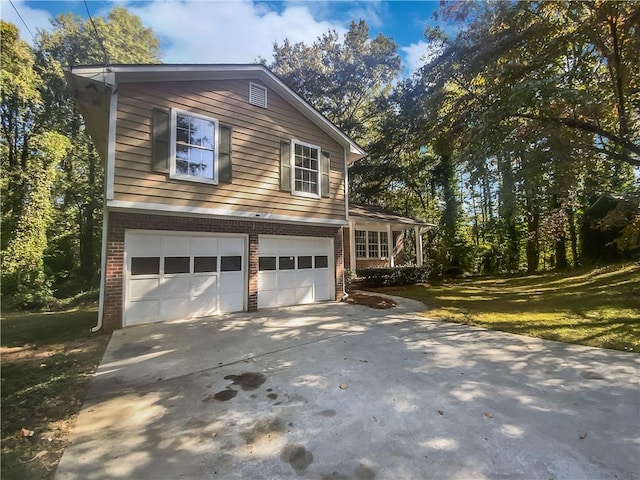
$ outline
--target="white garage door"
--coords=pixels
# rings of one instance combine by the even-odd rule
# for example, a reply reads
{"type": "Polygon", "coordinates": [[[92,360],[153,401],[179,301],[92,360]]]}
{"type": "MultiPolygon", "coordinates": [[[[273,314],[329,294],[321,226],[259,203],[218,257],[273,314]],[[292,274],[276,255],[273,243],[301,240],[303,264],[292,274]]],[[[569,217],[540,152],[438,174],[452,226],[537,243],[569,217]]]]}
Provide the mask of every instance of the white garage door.
{"type": "Polygon", "coordinates": [[[219,313],[240,311],[244,310],[246,258],[245,237],[212,235],[190,235],[153,232],[127,232],[125,239],[125,255],[126,275],[124,325],[128,326],[137,324],[177,319],[202,317],[219,313]]]}
{"type": "Polygon", "coordinates": [[[258,308],[262,308],[311,303],[334,298],[335,283],[334,274],[333,239],[325,238],[293,237],[283,236],[259,236],[258,308]]]}

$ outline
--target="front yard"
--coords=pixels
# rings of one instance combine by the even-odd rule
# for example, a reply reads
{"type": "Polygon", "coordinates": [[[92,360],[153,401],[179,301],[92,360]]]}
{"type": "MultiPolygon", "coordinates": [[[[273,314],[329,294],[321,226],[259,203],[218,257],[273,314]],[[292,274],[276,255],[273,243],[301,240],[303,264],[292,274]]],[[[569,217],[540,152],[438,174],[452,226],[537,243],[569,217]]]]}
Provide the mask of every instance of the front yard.
{"type": "Polygon", "coordinates": [[[56,467],[67,445],[91,377],[102,357],[110,336],[103,334],[90,334],[90,328],[96,324],[97,310],[85,310],[57,313],[3,314],[1,321],[2,389],[1,418],[2,440],[2,464],[1,475],[2,479],[52,478],[56,467]]]}
{"type": "Polygon", "coordinates": [[[630,263],[599,268],[516,276],[488,277],[435,282],[427,286],[416,286],[380,289],[386,293],[414,299],[424,302],[428,309],[423,315],[434,319],[479,326],[491,329],[564,342],[628,351],[640,352],[640,263],[630,263]]]}

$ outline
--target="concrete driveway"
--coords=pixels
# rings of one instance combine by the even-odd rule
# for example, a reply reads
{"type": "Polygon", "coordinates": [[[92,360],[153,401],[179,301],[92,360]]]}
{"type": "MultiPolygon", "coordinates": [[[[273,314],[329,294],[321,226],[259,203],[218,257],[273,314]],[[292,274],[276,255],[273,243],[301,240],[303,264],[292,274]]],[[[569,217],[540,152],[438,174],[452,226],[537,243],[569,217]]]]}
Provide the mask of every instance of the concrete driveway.
{"type": "Polygon", "coordinates": [[[269,479],[292,478],[329,479],[572,479],[636,479],[640,477],[640,358],[637,354],[568,345],[424,319],[413,314],[424,306],[403,299],[398,307],[380,311],[348,304],[332,303],[143,326],[117,331],[110,342],[78,420],[72,441],[58,468],[56,479],[269,479]]]}

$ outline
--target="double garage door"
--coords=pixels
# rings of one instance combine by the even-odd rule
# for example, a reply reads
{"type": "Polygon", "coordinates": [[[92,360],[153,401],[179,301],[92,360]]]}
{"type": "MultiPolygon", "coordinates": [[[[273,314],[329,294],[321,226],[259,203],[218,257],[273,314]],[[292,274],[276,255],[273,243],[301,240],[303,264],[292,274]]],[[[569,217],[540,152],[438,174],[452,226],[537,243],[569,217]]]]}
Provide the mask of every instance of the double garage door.
{"type": "Polygon", "coordinates": [[[139,233],[127,232],[125,243],[127,279],[124,321],[126,326],[142,323],[207,316],[225,312],[241,311],[245,309],[246,236],[178,235],[159,233],[139,233]]]}
{"type": "Polygon", "coordinates": [[[333,244],[331,239],[324,238],[260,236],[259,242],[258,289],[258,308],[264,308],[311,303],[334,298],[334,273],[333,244]]]}
{"type": "MultiPolygon", "coordinates": [[[[247,235],[177,234],[154,232],[127,232],[125,239],[125,291],[124,326],[185,318],[194,318],[247,309],[248,285],[247,235]]],[[[331,239],[277,236],[259,236],[258,308],[299,304],[332,299],[334,295],[333,243],[331,239]]]]}

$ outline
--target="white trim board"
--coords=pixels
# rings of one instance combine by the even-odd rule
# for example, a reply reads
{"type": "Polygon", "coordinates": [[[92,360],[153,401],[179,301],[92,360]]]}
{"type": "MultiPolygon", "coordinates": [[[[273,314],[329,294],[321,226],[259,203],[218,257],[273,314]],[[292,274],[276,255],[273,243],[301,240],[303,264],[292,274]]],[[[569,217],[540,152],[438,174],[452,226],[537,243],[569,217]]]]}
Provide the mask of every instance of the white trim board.
{"type": "Polygon", "coordinates": [[[308,224],[332,226],[343,226],[348,224],[344,219],[326,219],[311,217],[303,217],[273,214],[216,208],[192,207],[140,202],[133,202],[118,200],[108,200],[106,206],[111,210],[131,211],[133,214],[137,211],[146,212],[152,211],[158,214],[214,217],[220,219],[245,220],[288,223],[299,224],[308,224]]]}

